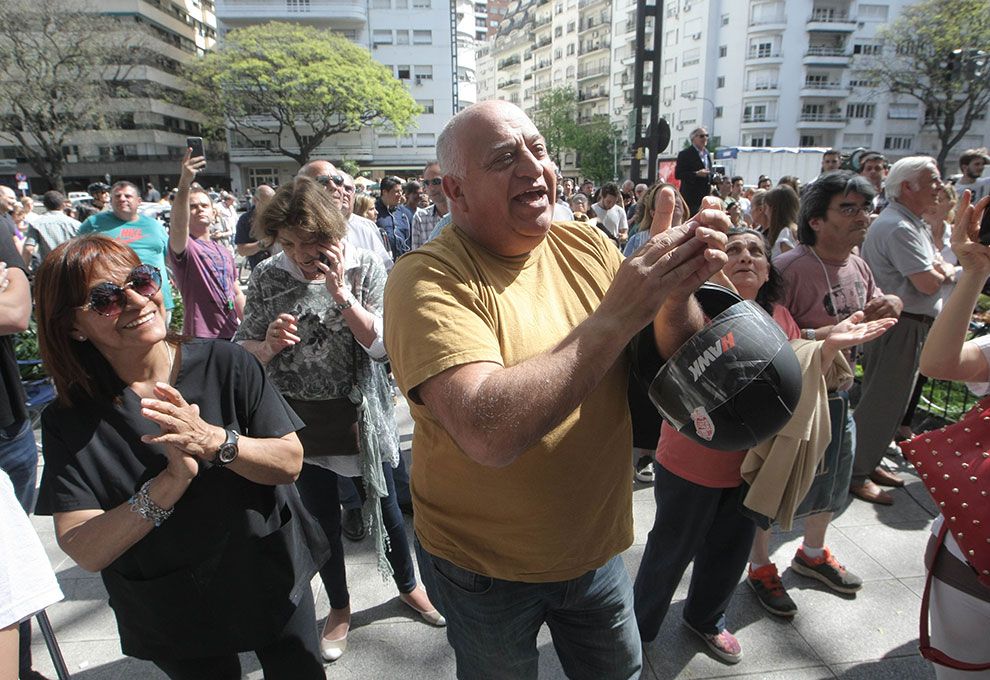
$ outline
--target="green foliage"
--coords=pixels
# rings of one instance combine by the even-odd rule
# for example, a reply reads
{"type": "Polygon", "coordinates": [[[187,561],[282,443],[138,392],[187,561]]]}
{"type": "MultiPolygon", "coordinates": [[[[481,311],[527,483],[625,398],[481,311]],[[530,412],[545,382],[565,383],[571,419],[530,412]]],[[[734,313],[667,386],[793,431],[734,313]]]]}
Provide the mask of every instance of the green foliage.
{"type": "Polygon", "coordinates": [[[100,14],[82,0],[3,0],[0,4],[0,89],[3,93],[4,115],[0,117],[0,141],[14,144],[37,172],[61,191],[65,161],[63,149],[73,131],[107,128],[114,120],[114,108],[106,105],[128,68],[110,62],[117,57],[127,57],[129,50],[138,48],[143,36],[135,24],[129,24],[126,34],[117,19],[100,14]]]}
{"type": "Polygon", "coordinates": [[[336,167],[355,178],[359,176],[361,172],[360,167],[356,161],[346,158],[342,158],[339,162],[335,163],[336,167]]]}
{"type": "Polygon", "coordinates": [[[985,0],[923,0],[906,8],[898,19],[881,32],[884,43],[884,54],[869,64],[869,75],[879,82],[882,90],[914,99],[919,102],[934,126],[940,145],[937,160],[942,170],[949,152],[970,130],[977,115],[984,112],[990,104],[990,68],[984,66],[981,74],[975,60],[965,55],[956,69],[951,68],[954,50],[986,49],[990,42],[990,4],[985,0]]]}
{"type": "Polygon", "coordinates": [[[369,126],[404,132],[421,111],[404,86],[387,67],[373,60],[369,52],[336,33],[300,24],[271,22],[230,31],[218,49],[202,57],[187,68],[187,74],[194,86],[192,93],[203,111],[249,137],[271,139],[272,147],[301,165],[308,162],[313,151],[332,135],[356,131],[369,126]]]}
{"type": "MultiPolygon", "coordinates": [[[[15,350],[15,356],[18,361],[40,361],[40,354],[36,322],[32,316],[28,329],[16,335],[14,344],[15,350]]],[[[36,380],[46,377],[47,373],[40,363],[19,364],[20,375],[22,380],[36,380]]]]}
{"type": "Polygon", "coordinates": [[[621,131],[603,116],[579,128],[575,147],[580,155],[579,160],[583,176],[591,179],[598,185],[614,178],[615,170],[615,154],[616,146],[623,148],[622,135],[621,131]]]}
{"type": "Polygon", "coordinates": [[[532,116],[535,125],[543,136],[549,150],[555,161],[560,166],[562,153],[567,149],[574,149],[579,143],[579,129],[576,122],[577,114],[577,102],[575,90],[569,87],[559,87],[552,89],[541,95],[532,116]]]}

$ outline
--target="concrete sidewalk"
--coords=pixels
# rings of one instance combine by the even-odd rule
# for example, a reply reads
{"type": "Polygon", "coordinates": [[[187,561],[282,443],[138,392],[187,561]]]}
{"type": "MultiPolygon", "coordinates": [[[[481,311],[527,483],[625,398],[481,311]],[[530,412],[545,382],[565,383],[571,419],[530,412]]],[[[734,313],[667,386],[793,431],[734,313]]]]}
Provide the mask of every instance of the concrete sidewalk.
{"type": "MultiPolygon", "coordinates": [[[[907,488],[893,490],[896,501],[892,507],[874,506],[855,499],[833,522],[827,541],[838,559],[866,581],[863,590],[855,596],[838,596],[817,582],[798,576],[789,569],[790,560],[800,542],[801,529],[775,535],[772,555],[800,612],[791,622],[766,614],[745,582],[740,584],[727,613],[730,628],[742,643],[744,659],[733,667],[711,657],[702,643],[679,623],[691,570],[686,573],[658,639],[647,647],[642,678],[760,678],[786,680],[829,678],[898,679],[935,677],[931,667],[917,653],[918,615],[924,580],[922,558],[935,509],[916,477],[910,476],[907,488]]],[[[327,678],[418,680],[455,677],[454,659],[443,632],[414,619],[410,610],[399,602],[394,584],[381,582],[369,540],[345,544],[347,571],[354,615],[347,653],[327,670],[327,678]]],[[[166,677],[150,664],[121,655],[114,619],[100,577],[83,571],[57,547],[50,518],[33,518],[64,591],[66,600],[47,609],[72,676],[78,680],[157,679],[166,677]]],[[[635,575],[656,510],[651,487],[636,483],[633,500],[636,539],[623,556],[631,577],[635,575]]],[[[545,626],[538,639],[541,678],[565,678],[545,626]]],[[[54,679],[56,675],[36,625],[33,646],[35,668],[54,679]]],[[[263,678],[253,654],[241,655],[246,678],[263,678]]],[[[316,577],[317,613],[322,619],[329,609],[326,595],[316,577]]],[[[411,426],[406,409],[399,410],[404,448],[409,446],[411,426]]]]}

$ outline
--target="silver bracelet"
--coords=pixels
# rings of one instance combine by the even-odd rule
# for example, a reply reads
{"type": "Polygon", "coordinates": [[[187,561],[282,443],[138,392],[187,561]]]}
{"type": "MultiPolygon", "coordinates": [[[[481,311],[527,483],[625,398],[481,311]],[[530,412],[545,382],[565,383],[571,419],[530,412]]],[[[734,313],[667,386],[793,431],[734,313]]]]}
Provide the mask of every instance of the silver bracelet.
{"type": "Polygon", "coordinates": [[[173,513],[174,509],[165,509],[158,505],[149,497],[149,490],[153,480],[149,480],[144,483],[136,494],[129,499],[130,510],[143,518],[153,523],[156,528],[160,527],[162,523],[170,517],[173,513]]]}

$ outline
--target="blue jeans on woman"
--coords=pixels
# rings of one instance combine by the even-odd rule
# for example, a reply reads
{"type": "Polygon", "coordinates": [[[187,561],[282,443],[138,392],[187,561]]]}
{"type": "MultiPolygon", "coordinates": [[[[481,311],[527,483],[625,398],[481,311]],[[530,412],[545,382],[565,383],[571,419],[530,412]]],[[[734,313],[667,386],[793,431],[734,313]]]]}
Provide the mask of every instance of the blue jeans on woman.
{"type": "Polygon", "coordinates": [[[655,522],[650,532],[634,585],[636,619],[643,642],[651,642],[656,638],[670,605],[674,593],[689,563],[693,560],[694,566],[683,618],[694,629],[705,634],[719,634],[725,629],[725,611],[746,564],[755,534],[755,523],[739,511],[745,487],[711,488],[695,484],[656,464],[654,487],[656,506],[655,522]]]}
{"type": "MultiPolygon", "coordinates": [[[[0,430],[0,467],[9,477],[18,501],[26,513],[30,514],[33,508],[36,490],[38,455],[37,445],[31,425],[30,418],[0,430]]],[[[31,634],[31,624],[29,619],[19,624],[19,671],[25,673],[32,668],[32,658],[30,646],[31,634]]]]}
{"type": "Polygon", "coordinates": [[[633,613],[630,581],[621,557],[617,555],[601,567],[566,582],[530,583],[501,580],[472,572],[427,552],[417,540],[415,544],[422,578],[434,604],[447,620],[447,638],[455,652],[458,678],[474,680],[524,680],[538,678],[537,634],[543,623],[548,624],[553,642],[565,674],[571,679],[614,680],[638,678],[642,667],[642,651],[633,613]]]}
{"type": "MultiPolygon", "coordinates": [[[[320,525],[329,540],[332,552],[328,561],[319,570],[331,607],[335,609],[343,609],[349,605],[349,594],[347,586],[343,546],[341,538],[341,511],[338,490],[338,475],[331,470],[312,464],[304,463],[296,484],[304,505],[320,525]]],[[[406,535],[403,517],[395,496],[395,487],[391,466],[387,463],[382,463],[388,495],[380,500],[384,527],[388,536],[390,548],[387,558],[394,572],[393,578],[400,593],[406,594],[413,591],[417,585],[410,546],[406,535]]],[[[360,493],[364,497],[364,488],[361,478],[353,478],[360,493]]]]}

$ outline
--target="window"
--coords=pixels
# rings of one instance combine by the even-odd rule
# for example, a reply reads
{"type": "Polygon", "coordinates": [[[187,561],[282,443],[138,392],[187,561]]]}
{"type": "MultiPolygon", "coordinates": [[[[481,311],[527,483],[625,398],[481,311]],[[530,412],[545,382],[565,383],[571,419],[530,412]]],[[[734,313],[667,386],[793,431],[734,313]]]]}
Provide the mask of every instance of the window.
{"type": "Polygon", "coordinates": [[[871,119],[875,117],[875,111],[876,105],[871,103],[849,103],[847,106],[847,117],[852,118],[867,119],[871,119]]]}
{"type": "Polygon", "coordinates": [[[409,45],[409,31],[405,29],[401,30],[396,30],[396,45],[409,45]]]}
{"type": "Polygon", "coordinates": [[[397,79],[403,80],[407,80],[411,78],[411,67],[408,65],[396,65],[396,75],[397,79]]]}
{"type": "Polygon", "coordinates": [[[760,133],[753,135],[744,135],[744,146],[763,147],[768,147],[772,146],[772,135],[767,133],[760,133]]]}
{"type": "Polygon", "coordinates": [[[432,30],[413,30],[413,44],[418,45],[427,45],[432,44],[432,30]]]}
{"type": "Polygon", "coordinates": [[[673,74],[676,70],[676,60],[672,58],[664,60],[663,70],[663,74],[673,74]]]}
{"type": "Polygon", "coordinates": [[[393,42],[392,30],[373,30],[373,43],[375,46],[382,45],[391,45],[393,42]]]}
{"type": "MultiPolygon", "coordinates": [[[[485,17],[476,17],[475,21],[476,23],[476,28],[478,27],[482,28],[486,28],[487,24],[485,17]]],[[[497,26],[497,22],[492,21],[493,27],[497,26]]]]}
{"type": "Polygon", "coordinates": [[[677,44],[677,30],[675,29],[666,32],[664,42],[664,46],[672,46],[677,44]]]}
{"type": "Polygon", "coordinates": [[[563,34],[563,26],[557,26],[554,31],[554,37],[560,38],[563,34]]]}
{"type": "Polygon", "coordinates": [[[719,58],[723,58],[727,57],[727,45],[723,45],[719,47],[719,58]]]}
{"type": "Polygon", "coordinates": [[[884,150],[911,150],[914,137],[910,135],[887,135],[884,139],[884,150]]]}
{"type": "Polygon", "coordinates": [[[882,43],[868,42],[863,42],[853,44],[853,54],[857,55],[874,56],[881,56],[883,49],[882,43]]]}
{"type": "Polygon", "coordinates": [[[556,48],[554,51],[554,59],[558,59],[558,60],[562,58],[563,54],[562,48],[556,48]]]}
{"type": "Polygon", "coordinates": [[[575,31],[576,26],[574,21],[572,21],[567,24],[567,33],[571,33],[575,31]]]}
{"type": "Polygon", "coordinates": [[[723,107],[719,106],[714,108],[714,116],[715,118],[719,118],[723,117],[723,107]]]}
{"type": "Polygon", "coordinates": [[[417,84],[423,80],[433,80],[433,65],[415,65],[415,75],[417,84]]]}
{"type": "Polygon", "coordinates": [[[394,0],[394,5],[395,9],[408,9],[408,0],[394,0]]]}
{"type": "Polygon", "coordinates": [[[569,56],[574,54],[575,52],[575,45],[574,43],[570,43],[569,45],[568,43],[566,50],[566,54],[569,56]]]}
{"type": "Polygon", "coordinates": [[[729,25],[730,19],[730,15],[728,14],[723,14],[721,17],[721,26],[725,26],[729,25]]]}
{"type": "Polygon", "coordinates": [[[749,58],[769,58],[773,53],[773,43],[770,41],[765,41],[761,42],[754,42],[750,45],[749,52],[749,58]]]}
{"type": "Polygon", "coordinates": [[[889,7],[887,5],[869,4],[861,4],[858,6],[857,19],[861,21],[882,22],[886,22],[888,18],[889,7]]]}
{"type": "Polygon", "coordinates": [[[821,146],[819,137],[815,135],[800,135],[799,145],[802,147],[812,147],[821,146]]]}
{"type": "Polygon", "coordinates": [[[855,87],[874,88],[879,86],[879,81],[875,79],[871,79],[866,72],[857,71],[852,73],[849,82],[850,87],[855,87]]]}
{"type": "Polygon", "coordinates": [[[749,104],[744,107],[743,120],[744,123],[760,122],[767,122],[768,120],[766,104],[749,104]]]}
{"type": "Polygon", "coordinates": [[[718,76],[716,82],[716,87],[719,88],[724,88],[725,84],[725,77],[723,76],[718,76]]]}
{"type": "Polygon", "coordinates": [[[888,108],[888,119],[894,119],[915,120],[918,116],[918,104],[891,103],[888,108]]]}
{"type": "Polygon", "coordinates": [[[261,167],[257,168],[249,168],[248,172],[249,186],[256,187],[261,184],[267,184],[271,186],[276,186],[279,184],[278,179],[278,173],[277,169],[268,167],[261,167]]]}
{"type": "Polygon", "coordinates": [[[699,84],[699,80],[696,78],[682,80],[681,86],[682,96],[687,96],[690,94],[695,94],[698,92],[699,84]]]}
{"type": "Polygon", "coordinates": [[[391,0],[372,0],[371,7],[375,9],[391,9],[391,0]]]}
{"type": "Polygon", "coordinates": [[[416,102],[423,110],[423,114],[432,114],[435,112],[434,109],[435,103],[433,99],[417,99],[416,102]]]}
{"type": "Polygon", "coordinates": [[[692,48],[688,50],[685,50],[682,56],[682,66],[686,66],[696,64],[700,62],[701,54],[701,48],[692,48]]]}
{"type": "Polygon", "coordinates": [[[436,142],[434,133],[418,133],[416,136],[416,147],[434,147],[436,142]]]}

